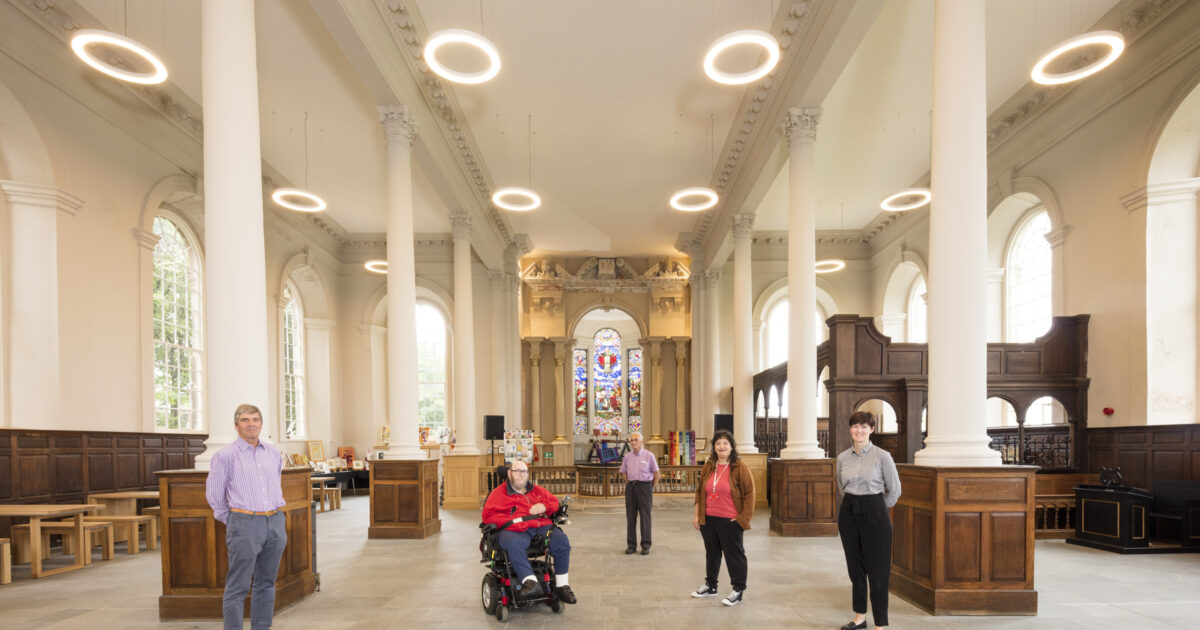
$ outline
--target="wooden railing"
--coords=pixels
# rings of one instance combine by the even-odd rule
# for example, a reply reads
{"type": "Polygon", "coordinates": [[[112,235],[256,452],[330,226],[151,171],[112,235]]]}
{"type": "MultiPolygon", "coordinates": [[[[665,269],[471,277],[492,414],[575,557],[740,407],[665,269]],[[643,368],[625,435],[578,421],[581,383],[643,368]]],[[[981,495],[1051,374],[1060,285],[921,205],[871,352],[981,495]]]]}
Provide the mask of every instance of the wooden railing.
{"type": "MultiPolygon", "coordinates": [[[[626,479],[617,466],[584,466],[530,467],[532,481],[559,496],[570,494],[583,497],[602,498],[623,497],[626,479]]],[[[689,495],[694,493],[699,483],[700,466],[661,466],[660,478],[654,489],[655,494],[689,495]]],[[[481,496],[485,496],[501,482],[493,470],[480,470],[480,480],[481,496]]]]}
{"type": "Polygon", "coordinates": [[[1050,538],[1066,538],[1074,534],[1075,529],[1076,507],[1074,494],[1062,494],[1060,495],[1037,495],[1035,499],[1035,537],[1039,539],[1050,538]]]}
{"type": "Polygon", "coordinates": [[[1066,424],[1027,426],[1022,429],[1015,427],[993,427],[988,429],[988,434],[991,439],[991,448],[1001,452],[1003,463],[1036,465],[1045,471],[1070,469],[1074,463],[1070,461],[1073,445],[1071,426],[1066,424]]]}

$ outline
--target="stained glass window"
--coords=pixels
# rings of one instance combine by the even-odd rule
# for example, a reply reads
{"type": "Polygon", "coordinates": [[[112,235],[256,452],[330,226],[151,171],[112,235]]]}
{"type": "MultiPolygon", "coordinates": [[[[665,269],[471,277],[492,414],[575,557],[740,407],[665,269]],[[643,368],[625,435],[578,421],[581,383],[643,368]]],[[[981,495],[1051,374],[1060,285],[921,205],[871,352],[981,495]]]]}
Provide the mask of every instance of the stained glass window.
{"type": "Polygon", "coordinates": [[[606,328],[597,332],[594,338],[593,388],[596,420],[594,427],[603,432],[620,431],[622,423],[621,410],[622,402],[622,357],[620,336],[614,329],[606,328]]]}
{"type": "Polygon", "coordinates": [[[574,434],[588,434],[588,407],[587,368],[586,349],[575,349],[573,353],[573,366],[575,410],[574,415],[574,434]]]}
{"type": "Polygon", "coordinates": [[[155,361],[154,366],[154,398],[156,427],[163,429],[201,430],[203,392],[201,387],[203,381],[201,373],[203,344],[201,333],[201,285],[199,260],[190,240],[171,219],[160,216],[154,219],[153,231],[159,238],[153,253],[153,326],[155,361]]]}
{"type": "Polygon", "coordinates": [[[628,403],[628,415],[629,433],[640,432],[642,427],[641,408],[642,378],[642,350],[638,348],[633,348],[628,351],[629,370],[628,403]]]}

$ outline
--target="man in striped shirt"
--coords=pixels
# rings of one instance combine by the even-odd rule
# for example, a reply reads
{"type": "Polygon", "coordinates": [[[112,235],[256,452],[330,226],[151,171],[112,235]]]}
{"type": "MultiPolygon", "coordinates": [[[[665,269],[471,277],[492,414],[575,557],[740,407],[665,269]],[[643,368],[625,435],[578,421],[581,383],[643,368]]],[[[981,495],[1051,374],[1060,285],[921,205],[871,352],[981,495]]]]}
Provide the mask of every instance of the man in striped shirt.
{"type": "Polygon", "coordinates": [[[223,598],[224,630],[240,630],[243,626],[245,597],[250,591],[253,577],[253,591],[251,599],[251,626],[253,630],[268,629],[272,625],[275,595],[275,581],[286,542],[285,517],[281,510],[285,504],[281,488],[282,462],[280,452],[271,445],[259,440],[263,422],[261,411],[253,405],[243,404],[235,410],[235,426],[240,437],[214,454],[207,480],[206,496],[217,520],[225,524],[228,555],[228,570],[223,598]]]}

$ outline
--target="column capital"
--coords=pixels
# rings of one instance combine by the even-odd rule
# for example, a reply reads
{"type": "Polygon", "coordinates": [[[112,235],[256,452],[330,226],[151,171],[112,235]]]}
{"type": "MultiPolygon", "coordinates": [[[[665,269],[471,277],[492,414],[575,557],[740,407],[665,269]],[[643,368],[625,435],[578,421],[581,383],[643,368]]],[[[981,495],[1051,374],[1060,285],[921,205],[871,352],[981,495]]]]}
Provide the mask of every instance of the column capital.
{"type": "Polygon", "coordinates": [[[287,299],[282,294],[274,296],[280,310],[286,309],[291,300],[287,299]]]}
{"type": "Polygon", "coordinates": [[[451,226],[454,240],[469,240],[471,232],[472,219],[469,214],[462,212],[449,214],[449,219],[451,226]]]}
{"type": "Polygon", "coordinates": [[[403,105],[395,105],[391,106],[381,106],[377,107],[379,118],[384,130],[384,135],[387,142],[398,142],[409,145],[415,140],[418,130],[418,125],[408,108],[403,105]]]}
{"type": "Polygon", "coordinates": [[[6,180],[0,180],[0,187],[8,203],[56,209],[61,211],[71,216],[75,216],[84,203],[82,199],[54,187],[6,180]]]}
{"type": "Polygon", "coordinates": [[[677,365],[682,366],[685,362],[687,358],[690,338],[686,337],[675,337],[671,339],[675,344],[675,356],[677,365]]]}
{"type": "Polygon", "coordinates": [[[161,238],[152,232],[136,228],[129,231],[141,249],[153,251],[161,238]]]}
{"type": "Polygon", "coordinates": [[[747,213],[734,214],[731,220],[731,226],[735,240],[742,239],[748,239],[752,232],[755,215],[747,213]]]}
{"type": "Polygon", "coordinates": [[[817,127],[822,112],[821,108],[789,108],[782,125],[786,136],[789,147],[815,144],[817,127]]]}
{"type": "Polygon", "coordinates": [[[492,270],[488,269],[488,275],[493,291],[502,291],[508,289],[508,275],[506,272],[498,270],[492,270]]]}
{"type": "Polygon", "coordinates": [[[720,286],[721,274],[721,270],[709,270],[704,273],[705,281],[705,289],[716,289],[720,286]]]}
{"type": "Polygon", "coordinates": [[[1053,249],[1060,247],[1065,241],[1070,230],[1070,226],[1066,225],[1063,225],[1046,233],[1044,237],[1051,247],[1053,249]]]}

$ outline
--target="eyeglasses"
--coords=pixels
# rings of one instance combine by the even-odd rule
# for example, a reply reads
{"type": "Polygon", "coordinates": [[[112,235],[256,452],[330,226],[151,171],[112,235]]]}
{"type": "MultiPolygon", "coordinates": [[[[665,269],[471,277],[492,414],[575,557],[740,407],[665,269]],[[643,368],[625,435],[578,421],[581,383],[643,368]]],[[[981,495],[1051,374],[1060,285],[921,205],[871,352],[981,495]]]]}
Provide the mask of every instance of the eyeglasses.
{"type": "Polygon", "coordinates": [[[528,474],[528,470],[523,469],[517,470],[519,469],[514,469],[509,472],[511,472],[515,474],[528,474]]]}

